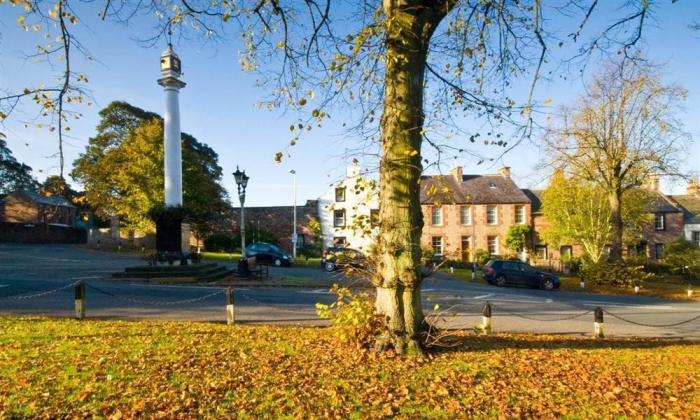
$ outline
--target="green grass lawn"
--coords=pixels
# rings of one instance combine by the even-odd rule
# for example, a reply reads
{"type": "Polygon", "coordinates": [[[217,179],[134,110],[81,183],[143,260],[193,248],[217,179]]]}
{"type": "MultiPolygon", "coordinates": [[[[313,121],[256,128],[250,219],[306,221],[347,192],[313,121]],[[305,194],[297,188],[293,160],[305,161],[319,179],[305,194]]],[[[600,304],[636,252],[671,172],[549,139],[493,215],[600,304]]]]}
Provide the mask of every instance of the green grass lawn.
{"type": "MultiPolygon", "coordinates": [[[[203,259],[209,261],[234,262],[238,262],[241,257],[241,253],[231,253],[209,252],[202,252],[203,259]]],[[[320,259],[319,257],[307,259],[303,257],[298,257],[292,261],[292,266],[304,267],[321,268],[320,259]]]]}
{"type": "Polygon", "coordinates": [[[532,418],[693,417],[700,413],[700,344],[657,340],[599,340],[558,336],[498,335],[487,337],[463,335],[453,337],[454,347],[430,351],[426,358],[402,357],[358,349],[339,340],[333,329],[164,322],[81,321],[33,318],[0,317],[0,418],[129,418],[140,417],[173,418],[373,418],[382,417],[419,418],[528,417],[532,418]]]}

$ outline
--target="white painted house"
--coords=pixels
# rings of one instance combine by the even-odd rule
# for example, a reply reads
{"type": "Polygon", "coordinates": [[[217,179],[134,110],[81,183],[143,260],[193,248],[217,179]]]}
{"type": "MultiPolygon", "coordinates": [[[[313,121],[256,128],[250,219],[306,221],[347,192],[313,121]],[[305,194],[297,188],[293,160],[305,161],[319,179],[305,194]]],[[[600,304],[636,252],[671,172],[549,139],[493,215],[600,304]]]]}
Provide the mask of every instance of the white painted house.
{"type": "Polygon", "coordinates": [[[318,213],[322,231],[324,247],[337,246],[344,246],[360,250],[366,253],[371,245],[378,231],[376,223],[378,219],[379,206],[377,181],[367,177],[367,172],[361,170],[358,165],[354,164],[348,167],[345,179],[333,185],[328,192],[318,199],[318,213]]]}

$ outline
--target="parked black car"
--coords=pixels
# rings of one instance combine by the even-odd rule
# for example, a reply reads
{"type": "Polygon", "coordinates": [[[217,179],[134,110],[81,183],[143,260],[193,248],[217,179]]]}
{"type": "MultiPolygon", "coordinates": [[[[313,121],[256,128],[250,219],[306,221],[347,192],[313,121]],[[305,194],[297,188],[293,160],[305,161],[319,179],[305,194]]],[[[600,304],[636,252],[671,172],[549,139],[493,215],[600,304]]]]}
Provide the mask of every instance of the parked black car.
{"type": "Polygon", "coordinates": [[[501,287],[508,285],[517,285],[541,288],[541,289],[550,290],[560,287],[560,280],[557,276],[537,270],[528,264],[519,261],[503,260],[490,260],[484,268],[484,277],[488,283],[501,287]]]}
{"type": "Polygon", "coordinates": [[[337,269],[341,269],[347,267],[363,267],[366,263],[366,257],[359,251],[351,248],[339,247],[329,247],[324,252],[321,259],[321,264],[327,272],[331,272],[337,269]]]}
{"type": "Polygon", "coordinates": [[[258,263],[265,264],[269,264],[277,266],[289,266],[291,263],[291,256],[276,245],[262,242],[257,242],[246,247],[245,253],[245,257],[249,258],[252,257],[256,257],[258,263]]]}

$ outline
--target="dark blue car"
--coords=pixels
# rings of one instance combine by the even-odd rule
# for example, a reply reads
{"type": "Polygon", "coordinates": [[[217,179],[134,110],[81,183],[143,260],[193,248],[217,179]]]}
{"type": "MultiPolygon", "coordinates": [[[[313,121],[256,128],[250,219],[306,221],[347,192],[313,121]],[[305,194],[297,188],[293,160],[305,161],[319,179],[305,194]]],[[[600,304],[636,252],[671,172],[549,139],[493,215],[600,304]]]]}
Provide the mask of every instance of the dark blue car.
{"type": "Polygon", "coordinates": [[[559,277],[551,274],[539,271],[527,264],[519,261],[505,260],[490,260],[484,268],[484,277],[488,283],[501,287],[508,285],[515,285],[540,288],[546,290],[551,290],[560,287],[560,281],[559,277]]]}

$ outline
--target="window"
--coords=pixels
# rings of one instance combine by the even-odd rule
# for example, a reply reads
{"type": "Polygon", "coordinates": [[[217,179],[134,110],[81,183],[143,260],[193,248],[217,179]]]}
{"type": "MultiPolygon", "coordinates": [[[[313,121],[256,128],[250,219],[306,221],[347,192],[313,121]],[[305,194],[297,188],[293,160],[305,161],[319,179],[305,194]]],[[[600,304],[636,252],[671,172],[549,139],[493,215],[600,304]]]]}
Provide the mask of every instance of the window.
{"type": "Polygon", "coordinates": [[[700,231],[692,231],[691,234],[692,242],[697,243],[695,244],[700,245],[700,231]]]}
{"type": "Polygon", "coordinates": [[[346,237],[334,237],[333,240],[333,245],[337,247],[343,247],[347,245],[347,242],[346,237]]]}
{"type": "Polygon", "coordinates": [[[547,246],[543,246],[541,245],[535,247],[535,252],[537,259],[542,260],[547,260],[548,258],[548,251],[547,246]]]}
{"type": "Polygon", "coordinates": [[[334,227],[344,227],[346,223],[345,222],[345,211],[344,209],[342,210],[334,210],[334,227]]]}
{"type": "Polygon", "coordinates": [[[441,226],[443,222],[442,219],[442,208],[440,207],[431,207],[431,224],[435,226],[441,226]]]}
{"type": "Polygon", "coordinates": [[[659,231],[665,230],[665,215],[662,213],[655,213],[655,228],[658,232],[659,231]]]}
{"type": "Polygon", "coordinates": [[[498,237],[496,236],[489,236],[487,237],[488,249],[489,255],[498,255],[499,253],[498,241],[498,237]]]}
{"type": "Polygon", "coordinates": [[[656,259],[660,259],[663,258],[664,252],[664,244],[662,243],[656,243],[654,249],[654,256],[656,259]]]}
{"type": "Polygon", "coordinates": [[[510,271],[518,271],[520,270],[518,265],[516,262],[510,261],[504,261],[502,265],[503,270],[510,271]]]}
{"type": "Polygon", "coordinates": [[[443,246],[442,237],[432,237],[432,245],[435,257],[436,256],[442,256],[443,254],[443,246]]]}
{"type": "Polygon", "coordinates": [[[494,225],[498,223],[497,210],[497,206],[487,206],[487,224],[492,225],[494,225]]]}
{"type": "Polygon", "coordinates": [[[338,202],[344,202],[346,198],[345,197],[346,188],[344,187],[337,187],[339,188],[335,188],[335,201],[338,202]]]}
{"type": "Polygon", "coordinates": [[[561,259],[568,259],[572,257],[572,247],[567,245],[561,246],[560,253],[561,259]]]}
{"type": "Polygon", "coordinates": [[[471,207],[469,206],[461,206],[460,209],[460,223],[463,225],[471,225],[472,221],[471,211],[471,207]]]}
{"type": "Polygon", "coordinates": [[[371,209],[370,212],[370,221],[371,227],[377,227],[379,224],[379,210],[377,209],[371,209]]]}
{"type": "Polygon", "coordinates": [[[471,238],[470,236],[462,236],[461,238],[461,242],[462,260],[465,261],[470,261],[471,238]]]}
{"type": "Polygon", "coordinates": [[[296,243],[297,247],[300,247],[305,245],[305,235],[303,234],[297,234],[297,241],[296,243]]]}
{"type": "Polygon", "coordinates": [[[521,271],[526,273],[533,274],[537,271],[536,270],[527,264],[521,263],[518,264],[521,271]]]}
{"type": "Polygon", "coordinates": [[[521,205],[516,205],[515,208],[515,223],[520,224],[525,224],[525,206],[521,205]]]}

